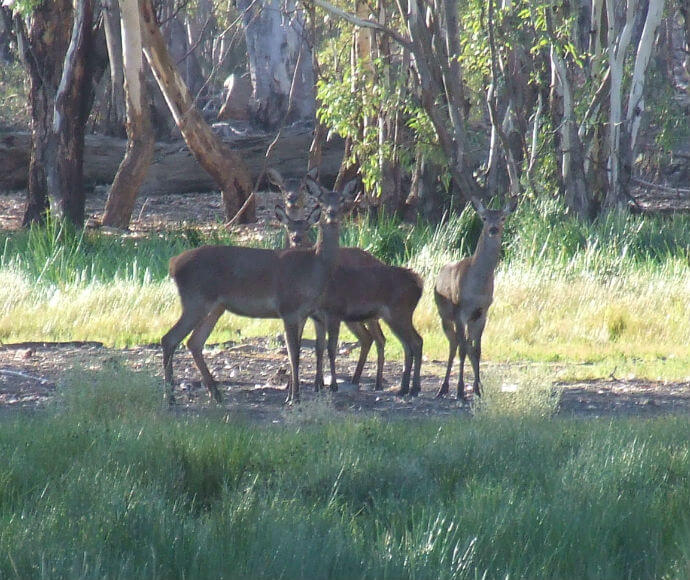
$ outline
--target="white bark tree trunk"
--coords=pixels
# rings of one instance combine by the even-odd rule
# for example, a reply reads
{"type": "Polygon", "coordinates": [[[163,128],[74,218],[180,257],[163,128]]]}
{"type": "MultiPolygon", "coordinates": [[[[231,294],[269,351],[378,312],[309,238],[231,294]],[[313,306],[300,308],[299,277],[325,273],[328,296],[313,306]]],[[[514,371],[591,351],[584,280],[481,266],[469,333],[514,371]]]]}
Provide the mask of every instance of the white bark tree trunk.
{"type": "Polygon", "coordinates": [[[604,201],[604,207],[610,209],[622,206],[625,201],[624,193],[621,183],[621,132],[623,120],[622,110],[624,65],[626,53],[631,39],[638,0],[627,0],[625,20],[622,30],[618,36],[615,15],[615,0],[606,0],[606,4],[608,23],[608,54],[610,74],[610,83],[608,149],[609,190],[604,201]]]}
{"type": "Polygon", "coordinates": [[[145,177],[153,155],[154,143],[146,97],[139,0],[121,0],[121,31],[124,74],[124,83],[126,98],[127,128],[128,142],[126,152],[111,187],[105,208],[103,224],[124,229],[128,227],[138,191],[145,177]]]}
{"type": "Polygon", "coordinates": [[[250,106],[255,121],[266,129],[273,130],[286,121],[313,120],[315,111],[314,75],[310,48],[306,42],[305,20],[302,12],[293,0],[237,0],[238,9],[242,11],[253,91],[253,97],[250,106]],[[292,103],[289,99],[292,88],[292,103]]]}
{"type": "Polygon", "coordinates": [[[665,0],[650,0],[646,19],[637,52],[627,107],[626,123],[630,136],[629,146],[633,158],[635,150],[637,137],[644,107],[643,92],[646,74],[654,44],[654,40],[663,15],[665,0]]]}

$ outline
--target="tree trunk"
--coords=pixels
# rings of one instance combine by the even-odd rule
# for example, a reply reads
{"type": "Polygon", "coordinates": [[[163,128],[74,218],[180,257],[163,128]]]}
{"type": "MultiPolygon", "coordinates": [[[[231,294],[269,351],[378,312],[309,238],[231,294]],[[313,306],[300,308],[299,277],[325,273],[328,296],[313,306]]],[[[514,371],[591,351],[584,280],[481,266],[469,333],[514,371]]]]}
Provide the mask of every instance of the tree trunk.
{"type": "Polygon", "coordinates": [[[105,126],[105,134],[122,137],[126,119],[126,105],[124,89],[124,70],[122,44],[120,4],[118,0],[102,0],[102,10],[108,55],[110,74],[110,86],[108,107],[105,126]]]}
{"type": "Polygon", "coordinates": [[[237,0],[237,8],[242,11],[253,92],[253,97],[250,106],[254,119],[260,126],[269,131],[277,129],[282,124],[302,120],[313,122],[315,110],[314,78],[311,51],[305,40],[306,36],[303,12],[297,6],[294,0],[289,0],[285,3],[281,0],[237,0]],[[292,90],[292,103],[288,101],[292,90]]]}
{"type": "Polygon", "coordinates": [[[51,206],[55,202],[55,214],[81,227],[84,221],[85,197],[83,182],[83,156],[85,127],[89,112],[91,100],[89,96],[91,91],[88,61],[89,52],[92,48],[93,0],[79,0],[76,5],[71,41],[65,59],[62,76],[55,99],[53,127],[49,148],[48,181],[51,206]]]}
{"type": "Polygon", "coordinates": [[[53,121],[53,100],[61,78],[63,62],[69,44],[72,18],[72,4],[70,0],[57,0],[39,4],[33,12],[28,34],[24,35],[21,21],[17,20],[19,44],[21,57],[29,76],[29,99],[31,115],[31,147],[28,184],[28,194],[23,219],[23,227],[42,222],[49,207],[48,196],[46,151],[53,121]]]}
{"type": "Polygon", "coordinates": [[[122,0],[121,18],[122,22],[122,52],[123,56],[125,89],[127,101],[127,123],[128,143],[126,152],[111,187],[105,208],[103,224],[123,229],[128,227],[138,191],[144,180],[152,158],[155,143],[151,129],[150,115],[148,110],[142,50],[139,0],[122,0]]]}
{"type": "MultiPolygon", "coordinates": [[[[197,109],[188,90],[170,57],[156,20],[151,0],[143,0],[141,8],[144,53],[162,91],[175,121],[187,145],[201,165],[211,175],[221,188],[226,219],[231,220],[238,213],[248,199],[252,190],[252,185],[248,169],[239,155],[230,149],[214,134],[197,109]]],[[[243,211],[240,221],[253,221],[255,217],[254,201],[249,201],[243,211]]]]}

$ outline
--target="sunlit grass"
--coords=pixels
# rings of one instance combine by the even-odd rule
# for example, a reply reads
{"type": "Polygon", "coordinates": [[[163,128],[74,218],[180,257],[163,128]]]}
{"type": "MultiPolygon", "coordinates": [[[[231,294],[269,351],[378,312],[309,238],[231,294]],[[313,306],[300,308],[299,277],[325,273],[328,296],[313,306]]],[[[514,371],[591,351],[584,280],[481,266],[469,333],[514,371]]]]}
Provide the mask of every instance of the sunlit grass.
{"type": "MultiPolygon", "coordinates": [[[[540,361],[590,365],[574,374],[607,371],[657,378],[686,378],[690,364],[690,328],[687,309],[690,302],[690,220],[681,216],[671,219],[614,216],[585,226],[562,215],[547,203],[521,210],[508,221],[504,257],[497,271],[494,297],[483,342],[483,358],[487,361],[540,361]]],[[[229,241],[218,236],[208,240],[194,230],[142,239],[121,238],[74,231],[53,222],[46,228],[6,235],[0,262],[0,285],[5,290],[0,296],[0,341],[9,342],[28,340],[96,340],[116,346],[158,342],[179,316],[180,306],[174,286],[167,276],[168,257],[194,245],[229,241]]],[[[433,299],[434,280],[441,265],[469,255],[481,227],[470,210],[435,228],[421,223],[414,227],[385,219],[377,227],[346,223],[341,244],[362,246],[386,261],[408,265],[425,279],[425,292],[415,314],[415,323],[423,337],[425,358],[445,361],[448,349],[433,299]]],[[[225,314],[210,338],[209,343],[266,335],[273,338],[282,332],[280,320],[253,320],[225,314]]],[[[387,356],[400,358],[403,352],[396,338],[388,333],[387,356]]],[[[353,337],[343,328],[342,339],[352,341],[353,337]]],[[[312,325],[307,324],[306,337],[313,337],[312,325]]]]}

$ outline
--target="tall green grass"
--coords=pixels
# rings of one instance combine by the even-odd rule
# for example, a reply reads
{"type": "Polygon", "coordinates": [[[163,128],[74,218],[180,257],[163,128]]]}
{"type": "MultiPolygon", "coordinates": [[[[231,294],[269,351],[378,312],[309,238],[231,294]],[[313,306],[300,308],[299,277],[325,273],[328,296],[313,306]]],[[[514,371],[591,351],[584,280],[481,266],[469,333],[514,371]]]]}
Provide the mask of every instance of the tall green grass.
{"type": "Polygon", "coordinates": [[[57,411],[0,420],[0,578],[328,578],[453,579],[498,578],[686,578],[690,567],[688,500],[690,496],[690,451],[688,418],[615,421],[549,420],[511,405],[499,412],[479,408],[474,418],[414,421],[343,418],[332,412],[326,421],[294,421],[286,426],[256,426],[221,417],[172,416],[161,409],[161,400],[150,375],[114,367],[100,372],[73,372],[60,388],[65,394],[57,411]]]}
{"type": "MultiPolygon", "coordinates": [[[[484,339],[484,358],[498,360],[551,360],[604,364],[610,374],[615,368],[650,369],[654,377],[686,378],[690,358],[690,327],[686,324],[690,290],[690,216],[640,216],[613,214],[587,225],[570,216],[555,201],[524,203],[508,221],[504,239],[504,256],[497,273],[494,301],[484,339]]],[[[173,324],[180,311],[175,289],[167,277],[168,259],[184,249],[206,243],[232,243],[224,232],[207,233],[192,229],[137,238],[110,236],[93,232],[74,231],[54,221],[45,227],[1,236],[0,283],[7,291],[0,297],[0,340],[53,339],[90,339],[118,345],[154,342],[173,324]]],[[[470,208],[458,215],[448,216],[440,225],[404,224],[384,216],[376,226],[360,221],[347,221],[342,228],[341,245],[363,247],[388,263],[409,265],[425,279],[425,292],[414,319],[425,340],[425,354],[441,360],[447,348],[433,301],[433,282],[441,265],[471,254],[481,230],[481,222],[470,208]]],[[[281,332],[278,321],[248,320],[224,316],[211,341],[281,332]]],[[[275,231],[258,242],[264,246],[283,246],[275,231]]],[[[401,350],[396,340],[388,341],[389,356],[398,356],[401,350]]]]}

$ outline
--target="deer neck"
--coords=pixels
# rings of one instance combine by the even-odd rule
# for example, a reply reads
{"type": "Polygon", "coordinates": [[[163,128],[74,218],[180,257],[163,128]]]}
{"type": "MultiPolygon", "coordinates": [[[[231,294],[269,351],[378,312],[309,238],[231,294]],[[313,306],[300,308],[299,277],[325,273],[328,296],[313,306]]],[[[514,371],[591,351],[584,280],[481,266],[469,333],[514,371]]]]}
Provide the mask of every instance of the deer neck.
{"type": "Polygon", "coordinates": [[[315,248],[315,253],[318,260],[330,268],[334,265],[337,259],[339,244],[339,227],[338,223],[334,223],[330,224],[324,223],[319,229],[318,239],[315,248]]]}
{"type": "Polygon", "coordinates": [[[475,252],[472,258],[472,268],[475,279],[484,281],[492,278],[500,256],[501,242],[501,237],[499,236],[492,238],[482,231],[475,252]]]}

